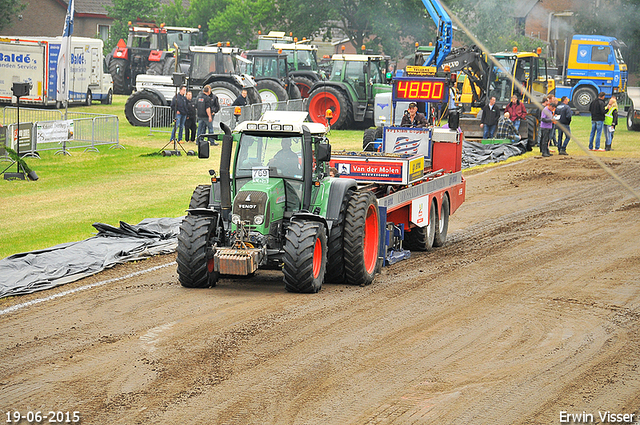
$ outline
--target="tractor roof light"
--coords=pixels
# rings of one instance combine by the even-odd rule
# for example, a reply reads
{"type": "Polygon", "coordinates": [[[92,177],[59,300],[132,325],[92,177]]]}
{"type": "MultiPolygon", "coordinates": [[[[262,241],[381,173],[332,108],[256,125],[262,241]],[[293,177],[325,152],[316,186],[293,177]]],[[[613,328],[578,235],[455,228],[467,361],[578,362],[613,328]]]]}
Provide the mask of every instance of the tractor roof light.
{"type": "Polygon", "coordinates": [[[240,116],[241,114],[241,107],[239,106],[235,106],[234,111],[234,116],[240,116]]]}
{"type": "Polygon", "coordinates": [[[226,44],[227,47],[230,47],[231,45],[232,44],[228,41],[226,44]]]}
{"type": "Polygon", "coordinates": [[[518,49],[517,46],[514,46],[512,50],[513,52],[514,53],[518,53],[518,49]]]}
{"type": "Polygon", "coordinates": [[[286,131],[293,131],[293,125],[289,124],[285,124],[284,126],[283,124],[283,130],[286,131]]]}
{"type": "Polygon", "coordinates": [[[271,130],[277,131],[281,131],[282,129],[282,125],[280,124],[272,124],[271,126],[271,130]]]}
{"type": "Polygon", "coordinates": [[[160,28],[164,28],[165,24],[166,23],[161,23],[160,26],[160,28]]]}
{"type": "Polygon", "coordinates": [[[444,72],[449,73],[451,70],[449,65],[445,65],[444,68],[444,72]]]}
{"type": "Polygon", "coordinates": [[[253,123],[249,123],[248,125],[247,123],[247,129],[250,130],[257,130],[257,124],[253,123]]]}
{"type": "Polygon", "coordinates": [[[536,52],[539,56],[542,52],[542,49],[543,48],[539,47],[536,49],[536,52]]]}
{"type": "Polygon", "coordinates": [[[333,118],[333,112],[330,108],[325,111],[325,117],[326,119],[330,119],[333,118]]]}
{"type": "Polygon", "coordinates": [[[364,54],[364,52],[366,48],[367,47],[363,44],[362,46],[361,44],[361,50],[364,54]]]}
{"type": "Polygon", "coordinates": [[[261,130],[267,130],[269,129],[269,125],[267,124],[258,124],[258,129],[261,130]]]}
{"type": "Polygon", "coordinates": [[[341,49],[343,53],[344,53],[344,52],[346,48],[347,47],[343,45],[342,47],[341,45],[341,49]]]}
{"type": "Polygon", "coordinates": [[[294,37],[294,43],[297,43],[298,42],[298,38],[296,37],[294,37]]]}
{"type": "Polygon", "coordinates": [[[222,47],[222,42],[217,42],[217,47],[222,47]]]}
{"type": "Polygon", "coordinates": [[[282,54],[283,50],[282,49],[278,49],[278,54],[282,54]]]}

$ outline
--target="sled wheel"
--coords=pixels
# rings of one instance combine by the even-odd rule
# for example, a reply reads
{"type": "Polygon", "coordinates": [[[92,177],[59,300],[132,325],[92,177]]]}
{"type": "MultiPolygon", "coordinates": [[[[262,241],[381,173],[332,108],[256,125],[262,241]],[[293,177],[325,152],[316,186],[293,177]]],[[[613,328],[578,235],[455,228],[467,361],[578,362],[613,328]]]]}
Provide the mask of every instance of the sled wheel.
{"type": "Polygon", "coordinates": [[[442,200],[442,202],[440,214],[436,229],[434,233],[434,239],[433,246],[438,247],[443,246],[446,242],[447,237],[449,220],[450,210],[450,204],[448,196],[444,193],[442,200]]]}

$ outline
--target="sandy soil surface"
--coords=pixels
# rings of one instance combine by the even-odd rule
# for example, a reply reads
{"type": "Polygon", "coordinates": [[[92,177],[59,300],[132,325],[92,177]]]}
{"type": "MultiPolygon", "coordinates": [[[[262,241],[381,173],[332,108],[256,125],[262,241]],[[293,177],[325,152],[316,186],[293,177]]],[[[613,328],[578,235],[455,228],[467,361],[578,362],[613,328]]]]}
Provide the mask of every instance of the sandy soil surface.
{"type": "MultiPolygon", "coordinates": [[[[0,315],[0,421],[6,421],[8,411],[79,412],[82,424],[562,424],[562,414],[593,414],[593,423],[602,423],[597,412],[632,415],[636,424],[640,410],[640,204],[589,159],[555,156],[547,160],[533,158],[467,176],[467,201],[452,217],[448,244],[431,252],[413,254],[411,259],[384,269],[372,286],[325,285],[317,295],[285,293],[281,272],[261,271],[251,278],[220,281],[218,287],[204,290],[184,289],[178,283],[174,256],[163,256],[123,266],[54,290],[0,301],[0,310],[86,285],[122,277],[111,282],[0,315]],[[131,276],[134,272],[164,265],[152,271],[131,276]]],[[[637,190],[640,185],[640,159],[606,160],[617,173],[637,190]]]]}

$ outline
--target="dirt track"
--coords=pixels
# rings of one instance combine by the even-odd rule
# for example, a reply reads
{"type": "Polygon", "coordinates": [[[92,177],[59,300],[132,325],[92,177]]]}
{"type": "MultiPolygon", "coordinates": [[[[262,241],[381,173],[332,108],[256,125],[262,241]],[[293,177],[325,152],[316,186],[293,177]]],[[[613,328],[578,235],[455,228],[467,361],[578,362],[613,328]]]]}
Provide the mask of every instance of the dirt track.
{"type": "MultiPolygon", "coordinates": [[[[640,412],[640,204],[588,159],[556,156],[547,160],[531,159],[467,176],[467,201],[452,218],[448,244],[385,269],[370,287],[327,285],[315,296],[285,293],[280,272],[260,272],[250,279],[222,280],[215,289],[189,291],[178,284],[174,265],[42,303],[0,316],[0,421],[6,421],[6,411],[79,411],[84,424],[493,424],[559,424],[561,412],[594,414],[593,423],[600,423],[597,411],[634,414],[634,424],[640,412]]],[[[122,266],[52,291],[1,301],[1,308],[174,261],[173,255],[122,266]]],[[[640,184],[640,160],[607,160],[608,164],[638,191],[640,184]]]]}

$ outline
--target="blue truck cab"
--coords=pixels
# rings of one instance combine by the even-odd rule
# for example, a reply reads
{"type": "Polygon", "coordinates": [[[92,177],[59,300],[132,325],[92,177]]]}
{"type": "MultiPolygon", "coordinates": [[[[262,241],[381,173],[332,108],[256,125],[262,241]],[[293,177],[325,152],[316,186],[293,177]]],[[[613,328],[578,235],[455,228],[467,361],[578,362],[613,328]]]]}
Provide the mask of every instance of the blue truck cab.
{"type": "Polygon", "coordinates": [[[559,98],[566,95],[571,100],[573,107],[580,111],[588,111],[589,105],[597,96],[598,92],[604,92],[608,97],[626,92],[628,73],[627,68],[620,50],[625,44],[614,37],[598,35],[573,35],[568,55],[565,61],[566,65],[563,74],[563,84],[556,86],[555,96],[559,98]]]}

